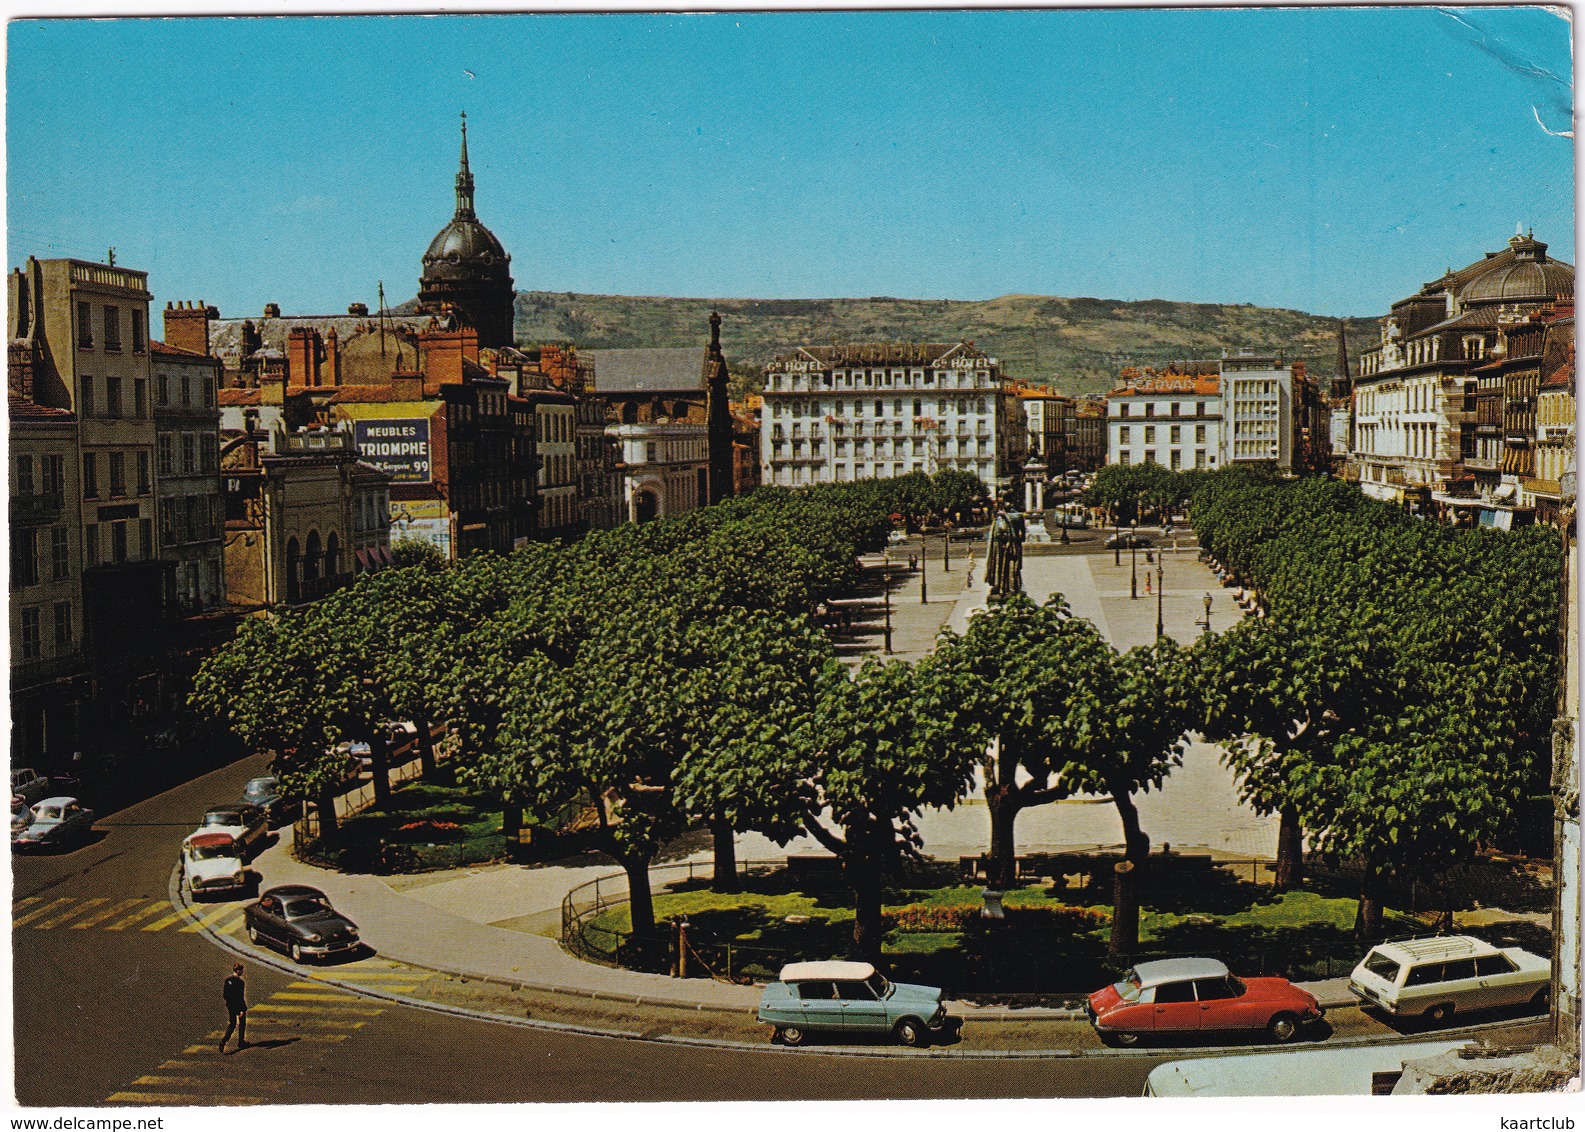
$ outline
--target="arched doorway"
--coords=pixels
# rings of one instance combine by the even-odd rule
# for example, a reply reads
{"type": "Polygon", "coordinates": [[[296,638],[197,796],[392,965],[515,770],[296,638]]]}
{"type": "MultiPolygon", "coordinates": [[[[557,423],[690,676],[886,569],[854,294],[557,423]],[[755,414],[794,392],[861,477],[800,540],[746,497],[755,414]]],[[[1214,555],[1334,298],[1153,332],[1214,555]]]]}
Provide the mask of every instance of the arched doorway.
{"type": "Polygon", "coordinates": [[[320,537],[317,531],[311,531],[306,544],[303,566],[303,581],[308,584],[319,580],[321,576],[322,554],[320,537]]]}
{"type": "Polygon", "coordinates": [[[295,603],[301,600],[301,555],[298,539],[294,535],[287,544],[286,557],[286,598],[288,602],[295,603]]]}
{"type": "Polygon", "coordinates": [[[334,578],[340,573],[339,560],[339,538],[337,532],[331,532],[326,540],[324,560],[324,575],[328,578],[334,578]]]}
{"type": "Polygon", "coordinates": [[[640,525],[657,519],[659,512],[659,504],[657,496],[650,490],[640,490],[634,494],[634,521],[640,525]]]}

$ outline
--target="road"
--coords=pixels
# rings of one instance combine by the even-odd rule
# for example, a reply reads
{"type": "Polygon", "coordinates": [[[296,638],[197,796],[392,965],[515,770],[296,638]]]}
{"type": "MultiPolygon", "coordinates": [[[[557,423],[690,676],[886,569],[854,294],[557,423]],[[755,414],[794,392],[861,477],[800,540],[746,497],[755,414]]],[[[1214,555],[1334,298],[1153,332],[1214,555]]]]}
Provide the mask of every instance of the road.
{"type": "MultiPolygon", "coordinates": [[[[178,845],[205,807],[233,798],[262,761],[254,758],[200,777],[101,820],[96,840],[69,853],[14,860],[15,1081],[18,1100],[28,1106],[491,1102],[544,1101],[1060,1097],[1137,1096],[1149,1069],[1169,1056],[1046,1060],[913,1059],[823,1056],[816,1052],[721,1050],[564,1034],[473,1021],[357,997],[259,966],[248,971],[251,1049],[222,1057],[215,1048],[226,1018],[219,991],[232,959],[172,912],[165,893],[178,845]],[[460,1073],[454,1050],[490,1073],[460,1073]],[[792,1056],[805,1068],[795,1075],[785,1072],[792,1056]]],[[[390,986],[390,977],[374,959],[363,967],[369,983],[390,986]]]]}

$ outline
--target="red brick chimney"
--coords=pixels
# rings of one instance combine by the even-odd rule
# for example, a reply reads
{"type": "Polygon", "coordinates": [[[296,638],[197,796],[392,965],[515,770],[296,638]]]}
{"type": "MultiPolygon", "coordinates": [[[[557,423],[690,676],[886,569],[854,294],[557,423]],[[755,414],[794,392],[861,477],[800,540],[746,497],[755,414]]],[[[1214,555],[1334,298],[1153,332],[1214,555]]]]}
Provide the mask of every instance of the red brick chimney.
{"type": "Polygon", "coordinates": [[[317,330],[309,327],[293,327],[289,333],[287,356],[287,382],[293,386],[318,386],[320,382],[320,363],[323,356],[323,345],[317,330]]]}
{"type": "Polygon", "coordinates": [[[219,318],[218,308],[199,303],[185,302],[175,305],[168,302],[163,312],[164,340],[170,346],[206,355],[210,354],[209,322],[219,318]]]}
{"type": "Polygon", "coordinates": [[[479,360],[478,334],[474,328],[465,327],[455,331],[426,331],[419,335],[424,375],[423,391],[426,396],[438,396],[440,385],[462,383],[464,379],[464,359],[477,364],[479,360]]]}
{"type": "Polygon", "coordinates": [[[342,383],[342,355],[336,330],[333,325],[327,328],[324,345],[324,357],[327,364],[327,382],[330,386],[339,387],[342,383]]]}

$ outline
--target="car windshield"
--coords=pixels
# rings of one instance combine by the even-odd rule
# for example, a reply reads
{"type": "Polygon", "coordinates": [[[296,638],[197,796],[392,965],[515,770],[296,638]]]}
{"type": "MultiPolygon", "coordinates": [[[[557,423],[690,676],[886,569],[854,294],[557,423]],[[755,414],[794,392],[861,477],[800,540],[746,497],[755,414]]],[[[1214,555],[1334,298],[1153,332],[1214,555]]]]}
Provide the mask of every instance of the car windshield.
{"type": "Polygon", "coordinates": [[[1139,1001],[1143,989],[1136,973],[1131,970],[1122,981],[1114,985],[1114,989],[1124,1002],[1132,1003],[1139,1001]]]}
{"type": "Polygon", "coordinates": [[[285,904],[284,913],[287,919],[301,919],[332,911],[328,904],[316,898],[310,897],[305,897],[292,900],[285,904]]]}
{"type": "Polygon", "coordinates": [[[884,976],[877,972],[865,980],[877,999],[883,999],[889,994],[891,986],[884,976]]]}
{"type": "Polygon", "coordinates": [[[234,847],[228,843],[219,845],[198,845],[189,847],[190,856],[197,860],[212,860],[230,858],[236,855],[234,847]]]}
{"type": "Polygon", "coordinates": [[[244,794],[251,797],[267,796],[274,793],[276,789],[276,782],[272,779],[256,779],[249,782],[244,790],[244,794]]]}
{"type": "Polygon", "coordinates": [[[34,812],[36,822],[58,822],[62,816],[62,809],[58,806],[40,806],[34,812]]]}
{"type": "Polygon", "coordinates": [[[205,815],[202,824],[206,826],[231,826],[240,824],[240,815],[235,811],[214,811],[205,815]]]}

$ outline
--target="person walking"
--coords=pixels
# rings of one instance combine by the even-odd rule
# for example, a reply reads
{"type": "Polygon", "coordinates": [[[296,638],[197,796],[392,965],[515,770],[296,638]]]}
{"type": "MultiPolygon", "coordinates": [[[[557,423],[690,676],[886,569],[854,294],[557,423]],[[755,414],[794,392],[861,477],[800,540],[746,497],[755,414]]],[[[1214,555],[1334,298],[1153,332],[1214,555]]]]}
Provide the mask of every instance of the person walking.
{"type": "Polygon", "coordinates": [[[223,996],[229,1015],[228,1025],[219,1045],[219,1051],[224,1055],[226,1043],[235,1029],[238,1038],[237,1047],[238,1051],[248,1046],[245,1038],[247,1005],[245,995],[244,969],[242,963],[237,963],[223,985],[223,996]]]}

